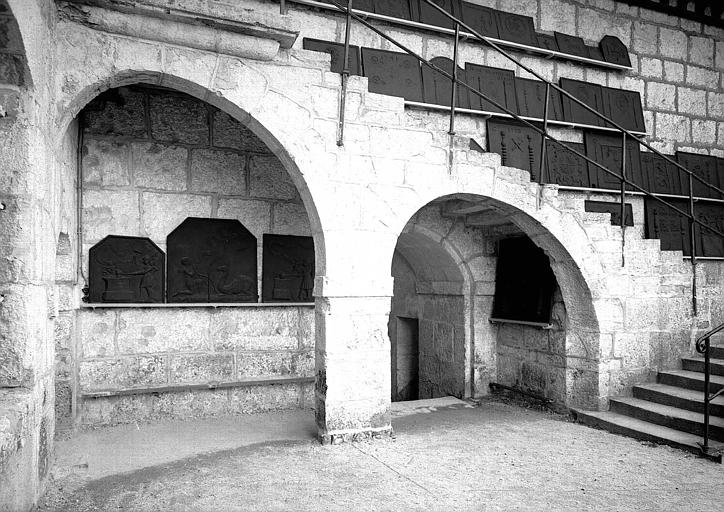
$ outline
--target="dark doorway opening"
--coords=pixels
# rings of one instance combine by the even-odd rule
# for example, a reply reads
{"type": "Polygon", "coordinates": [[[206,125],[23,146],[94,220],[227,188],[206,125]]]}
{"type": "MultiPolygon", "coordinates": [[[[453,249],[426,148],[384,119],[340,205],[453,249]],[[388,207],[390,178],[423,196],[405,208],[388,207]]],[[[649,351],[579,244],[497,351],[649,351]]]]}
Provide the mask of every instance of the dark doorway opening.
{"type": "Polygon", "coordinates": [[[396,343],[391,344],[392,380],[392,401],[404,401],[417,400],[419,396],[419,322],[417,318],[396,317],[396,343]]]}

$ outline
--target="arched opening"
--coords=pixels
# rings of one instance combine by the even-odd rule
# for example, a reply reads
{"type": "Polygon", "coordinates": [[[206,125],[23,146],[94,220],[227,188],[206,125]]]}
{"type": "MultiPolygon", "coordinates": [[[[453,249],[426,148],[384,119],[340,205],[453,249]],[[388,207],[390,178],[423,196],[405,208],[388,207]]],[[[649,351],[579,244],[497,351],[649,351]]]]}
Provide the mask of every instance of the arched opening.
{"type": "Polygon", "coordinates": [[[596,403],[598,390],[598,326],[590,292],[578,267],[560,242],[536,220],[511,205],[478,195],[458,194],[436,199],[423,207],[409,220],[398,240],[392,263],[394,287],[389,326],[392,360],[392,400],[398,400],[444,396],[473,397],[489,394],[489,383],[497,383],[549,399],[562,408],[596,403]],[[404,390],[417,390],[416,396],[404,390]]]}
{"type": "Polygon", "coordinates": [[[59,425],[105,425],[149,420],[302,409],[313,422],[315,360],[313,282],[323,248],[319,225],[309,193],[279,144],[257,125],[266,142],[250,129],[251,119],[228,104],[221,109],[201,99],[200,89],[179,81],[178,88],[149,84],[151,77],[144,75],[140,81],[125,76],[120,83],[89,100],[69,123],[63,140],[61,237],[74,249],[57,254],[60,278],[83,289],[86,302],[75,310],[62,312],[58,322],[68,324],[72,346],[60,348],[55,359],[72,369],[56,381],[59,425]]]}

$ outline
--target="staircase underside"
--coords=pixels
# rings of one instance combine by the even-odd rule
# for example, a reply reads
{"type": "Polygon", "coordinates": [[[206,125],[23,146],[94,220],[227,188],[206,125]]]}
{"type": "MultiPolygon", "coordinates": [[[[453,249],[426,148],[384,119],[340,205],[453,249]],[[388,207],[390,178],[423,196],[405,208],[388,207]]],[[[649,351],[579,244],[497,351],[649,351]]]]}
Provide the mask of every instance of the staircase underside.
{"type": "MultiPolygon", "coordinates": [[[[710,403],[709,436],[709,449],[707,453],[703,452],[701,446],[704,430],[704,358],[682,358],[682,369],[658,373],[658,382],[633,386],[632,396],[611,399],[609,411],[593,411],[573,410],[574,417],[581,423],[645,441],[668,445],[694,453],[720,463],[724,452],[724,394],[714,398],[710,403]]],[[[724,346],[712,346],[710,394],[724,388],[724,346]]]]}

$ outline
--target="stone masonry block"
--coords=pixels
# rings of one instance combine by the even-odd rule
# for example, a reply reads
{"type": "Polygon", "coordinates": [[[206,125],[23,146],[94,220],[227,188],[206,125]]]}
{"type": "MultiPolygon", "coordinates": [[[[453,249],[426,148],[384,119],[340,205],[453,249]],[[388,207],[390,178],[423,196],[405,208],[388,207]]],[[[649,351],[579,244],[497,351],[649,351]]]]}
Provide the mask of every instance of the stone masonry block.
{"type": "Polygon", "coordinates": [[[710,92],[707,95],[708,112],[708,116],[718,119],[724,119],[724,94],[720,93],[710,92]]]}
{"type": "Polygon", "coordinates": [[[243,199],[229,198],[219,198],[217,217],[227,219],[238,219],[253,235],[257,237],[257,242],[261,243],[263,233],[270,233],[270,228],[271,210],[272,206],[269,202],[243,199]]]}
{"type": "Polygon", "coordinates": [[[658,26],[640,21],[634,21],[633,26],[633,51],[638,53],[652,55],[657,54],[658,44],[658,26]]]}
{"type": "Polygon", "coordinates": [[[166,356],[139,356],[135,357],[104,360],[81,361],[79,378],[81,389],[85,391],[94,391],[106,389],[125,389],[137,387],[158,386],[166,383],[167,364],[166,356]]]}
{"type": "Polygon", "coordinates": [[[94,100],[84,111],[84,125],[86,133],[100,135],[114,135],[138,138],[147,138],[147,131],[145,117],[144,93],[132,90],[126,87],[114,90],[115,94],[111,96],[110,93],[103,94],[94,100]]]}
{"type": "Polygon", "coordinates": [[[21,105],[20,102],[19,94],[16,90],[1,88],[0,86],[0,120],[5,119],[14,119],[18,114],[21,105]]]}
{"type": "Polygon", "coordinates": [[[190,144],[204,144],[209,142],[208,110],[205,104],[193,98],[183,96],[167,94],[149,94],[151,133],[153,138],[158,141],[171,142],[178,142],[190,144]]]}
{"type": "Polygon", "coordinates": [[[656,135],[657,139],[672,140],[683,143],[689,142],[690,136],[690,120],[686,117],[674,114],[655,113],[655,119],[656,135]]]}
{"type": "Polygon", "coordinates": [[[0,77],[0,82],[5,84],[21,86],[24,85],[24,71],[25,65],[24,61],[20,56],[4,53],[0,53],[0,77]]]}
{"type": "Polygon", "coordinates": [[[558,0],[549,0],[546,4],[545,8],[541,9],[540,30],[545,31],[556,31],[568,33],[571,27],[571,20],[575,20],[575,6],[558,0]]]}
{"type": "Polygon", "coordinates": [[[211,197],[201,195],[186,195],[142,192],[143,232],[157,243],[165,244],[167,235],[188,217],[211,217],[211,197]]]}
{"type": "Polygon", "coordinates": [[[589,9],[578,8],[578,35],[586,40],[598,42],[606,35],[613,35],[617,37],[627,46],[631,44],[632,22],[622,17],[618,17],[607,13],[602,13],[589,9]]]}
{"type": "Polygon", "coordinates": [[[83,208],[82,215],[84,242],[97,242],[109,234],[140,236],[140,218],[138,193],[134,191],[86,190],[83,194],[83,208]]]}
{"type": "Polygon", "coordinates": [[[246,191],[245,168],[245,160],[244,156],[236,152],[217,150],[198,149],[191,152],[191,190],[198,192],[214,192],[229,195],[243,195],[246,191]]]}
{"type": "Polygon", "coordinates": [[[676,107],[676,87],[673,85],[654,82],[648,82],[646,86],[647,91],[646,98],[646,108],[659,111],[675,111],[676,107]]]}
{"type": "Polygon", "coordinates": [[[136,309],[120,310],[117,327],[117,346],[120,354],[131,354],[173,351],[202,351],[210,349],[209,329],[210,321],[210,314],[205,310],[200,310],[184,308],[179,310],[171,309],[136,309]]]}
{"type": "Polygon", "coordinates": [[[684,65],[680,63],[669,61],[664,61],[664,79],[669,82],[682,82],[684,79],[684,65]]]}
{"type": "Polygon", "coordinates": [[[663,27],[660,27],[660,51],[663,56],[679,60],[685,61],[687,57],[688,39],[685,33],[677,29],[671,29],[663,27]]]}
{"type": "Polygon", "coordinates": [[[101,140],[87,139],[82,149],[83,185],[88,186],[111,187],[118,186],[122,187],[130,185],[129,148],[127,144],[101,140]]]}
{"type": "Polygon", "coordinates": [[[678,110],[680,113],[689,114],[702,117],[706,117],[706,91],[687,88],[683,87],[678,87],[678,110]]]}
{"type": "Polygon", "coordinates": [[[299,311],[295,308],[248,308],[222,308],[215,310],[211,316],[210,337],[214,350],[231,350],[235,348],[242,350],[293,350],[298,347],[299,311]]]}
{"type": "Polygon", "coordinates": [[[69,313],[60,314],[55,320],[54,325],[54,337],[56,350],[69,349],[71,348],[73,330],[74,326],[73,315],[69,313]]]}
{"type": "Polygon", "coordinates": [[[275,203],[273,209],[274,214],[272,232],[276,234],[304,236],[311,236],[311,229],[309,219],[304,205],[293,203],[275,203]]]}
{"type": "Polygon", "coordinates": [[[689,56],[689,61],[695,64],[706,67],[712,67],[714,64],[714,39],[706,37],[689,36],[690,45],[689,56]]]}
{"type": "Polygon", "coordinates": [[[295,384],[275,384],[267,386],[252,386],[239,388],[232,390],[230,397],[230,409],[234,412],[244,414],[248,414],[272,411],[298,409],[300,397],[299,385],[295,384]]]}
{"type": "Polygon", "coordinates": [[[289,200],[297,196],[297,190],[286,170],[275,156],[253,156],[250,161],[250,196],[258,198],[267,198],[289,200]]]}
{"type": "Polygon", "coordinates": [[[709,89],[717,89],[719,86],[719,80],[720,76],[719,71],[688,65],[686,67],[686,82],[690,85],[702,87],[709,89]]]}
{"type": "Polygon", "coordinates": [[[715,67],[720,70],[724,70],[724,41],[715,41],[715,67]]]}
{"type": "Polygon", "coordinates": [[[289,352],[237,352],[237,375],[239,379],[247,379],[265,377],[275,377],[292,375],[292,370],[293,354],[289,352]]]}
{"type": "Polygon", "coordinates": [[[234,357],[230,354],[212,354],[192,355],[181,354],[172,356],[170,367],[171,383],[203,383],[228,381],[233,378],[233,373],[234,357]]]}
{"type": "Polygon", "coordinates": [[[298,309],[299,317],[299,348],[315,348],[315,315],[314,308],[308,307],[303,307],[298,309]]]}
{"type": "Polygon", "coordinates": [[[81,357],[85,358],[102,357],[108,357],[116,354],[116,347],[115,343],[116,333],[116,312],[113,310],[97,309],[99,310],[81,309],[78,314],[78,325],[81,357]]]}
{"type": "Polygon", "coordinates": [[[663,74],[663,64],[661,60],[654,58],[642,57],[640,60],[640,72],[642,76],[661,79],[663,74]]]}
{"type": "Polygon", "coordinates": [[[150,143],[133,143],[132,148],[132,154],[134,185],[139,187],[175,191],[186,190],[186,182],[188,150],[184,148],[150,143]]]}

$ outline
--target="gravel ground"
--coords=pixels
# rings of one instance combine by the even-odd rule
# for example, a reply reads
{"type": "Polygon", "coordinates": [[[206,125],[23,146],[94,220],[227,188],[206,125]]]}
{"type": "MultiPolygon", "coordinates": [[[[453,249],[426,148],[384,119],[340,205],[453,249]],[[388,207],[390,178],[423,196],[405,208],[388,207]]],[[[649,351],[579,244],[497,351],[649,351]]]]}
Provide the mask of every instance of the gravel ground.
{"type": "MultiPolygon", "coordinates": [[[[42,511],[129,511],[384,510],[566,511],[597,510],[615,511],[724,510],[724,467],[668,447],[655,446],[569,422],[566,417],[494,398],[473,407],[463,404],[403,411],[393,418],[394,438],[324,447],[312,440],[308,419],[293,418],[300,426],[296,435],[281,427],[273,439],[257,442],[257,438],[240,436],[217,420],[213,424],[217,430],[230,431],[228,443],[219,432],[210,432],[215,441],[190,447],[184,434],[175,441],[173,431],[187,432],[188,423],[165,430],[152,426],[135,428],[137,435],[147,439],[163,435],[165,445],[182,447],[179,460],[144,448],[150,468],[138,456],[122,474],[116,464],[100,464],[101,457],[91,447],[86,459],[93,463],[82,463],[84,446],[104,446],[102,453],[111,458],[122,442],[136,444],[132,438],[112,438],[117,429],[99,430],[59,443],[54,478],[38,508],[42,511]],[[238,448],[227,448],[236,438],[238,448]],[[193,450],[208,452],[188,456],[193,450]]],[[[282,424],[290,417],[269,415],[262,420],[282,424]]]]}

